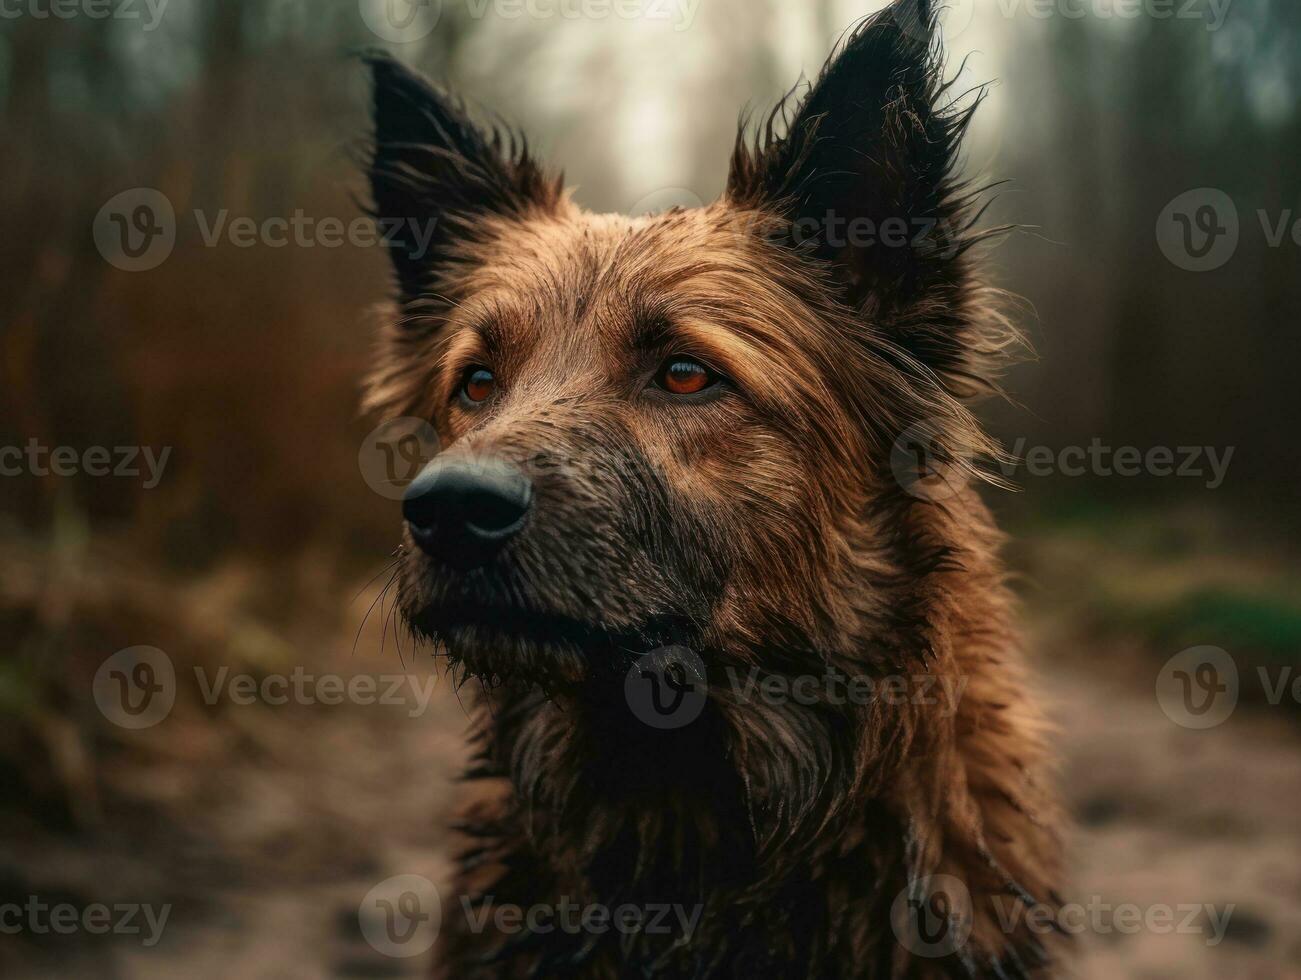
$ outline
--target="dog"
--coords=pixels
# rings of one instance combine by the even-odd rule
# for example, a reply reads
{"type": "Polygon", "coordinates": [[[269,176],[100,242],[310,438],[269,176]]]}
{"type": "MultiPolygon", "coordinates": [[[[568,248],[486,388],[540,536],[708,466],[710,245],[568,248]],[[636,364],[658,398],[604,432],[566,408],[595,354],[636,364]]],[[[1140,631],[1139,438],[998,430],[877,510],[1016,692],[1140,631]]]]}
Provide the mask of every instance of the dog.
{"type": "Polygon", "coordinates": [[[444,898],[437,967],[443,977],[1040,977],[1052,974],[1063,944],[1031,923],[1051,920],[1061,871],[1061,816],[1047,781],[1051,762],[1042,715],[1028,688],[994,525],[972,478],[995,447],[969,410],[1014,338],[995,291],[980,282],[974,222],[982,192],[957,177],[960,144],[979,99],[957,99],[944,76],[934,6],[927,0],[899,0],[851,30],[804,94],[791,93],[757,128],[742,120],[723,195],[712,205],[633,218],[582,211],[513,130],[476,124],[463,104],[383,54],[370,55],[375,133],[366,158],[374,215],[396,231],[388,242],[397,294],[364,400],[374,414],[431,421],[444,447],[405,491],[398,605],[410,630],[445,656],[457,685],[470,680],[475,760],[468,774],[454,899],[444,898]],[[900,433],[922,431],[931,469],[957,476],[949,493],[921,492],[896,466],[900,433]]]}

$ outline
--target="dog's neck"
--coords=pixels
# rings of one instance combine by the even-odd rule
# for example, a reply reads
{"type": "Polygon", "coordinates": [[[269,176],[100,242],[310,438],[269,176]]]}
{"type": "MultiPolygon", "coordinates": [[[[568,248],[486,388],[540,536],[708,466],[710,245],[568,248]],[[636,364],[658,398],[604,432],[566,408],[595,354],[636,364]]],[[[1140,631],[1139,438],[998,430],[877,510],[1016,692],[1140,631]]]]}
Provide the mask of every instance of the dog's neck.
{"type": "Polygon", "coordinates": [[[755,693],[710,684],[712,696],[701,715],[685,728],[658,731],[630,715],[622,690],[596,683],[577,696],[549,700],[535,690],[498,690],[482,705],[479,727],[484,775],[508,778],[533,846],[564,868],[579,870],[602,896],[658,895],[694,901],[723,882],[749,894],[780,889],[792,876],[805,877],[837,846],[837,826],[858,816],[851,797],[858,785],[860,718],[840,710],[815,711],[803,706],[765,706],[761,716],[749,701],[755,693]]]}

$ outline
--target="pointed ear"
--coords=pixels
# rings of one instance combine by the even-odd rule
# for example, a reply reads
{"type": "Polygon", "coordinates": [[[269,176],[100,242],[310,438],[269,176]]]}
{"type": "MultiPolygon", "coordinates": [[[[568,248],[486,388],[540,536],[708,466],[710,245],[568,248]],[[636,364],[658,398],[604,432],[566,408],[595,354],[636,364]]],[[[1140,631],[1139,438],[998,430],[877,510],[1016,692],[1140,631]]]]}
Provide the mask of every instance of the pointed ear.
{"type": "Polygon", "coordinates": [[[863,22],[844,40],[792,114],[787,103],[778,106],[754,140],[739,136],[729,176],[728,197],[737,205],[777,212],[782,217],[780,237],[786,245],[826,262],[840,298],[874,324],[894,346],[954,382],[969,372],[970,353],[981,345],[964,307],[972,303],[966,250],[981,237],[969,234],[974,193],[955,178],[960,142],[978,102],[958,111],[949,106],[948,85],[943,82],[933,0],[896,0],[891,6],[863,22]],[[785,122],[785,136],[775,132],[785,122]]]}
{"type": "Polygon", "coordinates": [[[499,129],[482,130],[472,122],[461,103],[438,90],[422,77],[383,53],[364,56],[373,76],[374,141],[368,164],[374,216],[378,221],[396,273],[401,298],[405,303],[420,296],[458,244],[474,239],[474,218],[487,213],[522,216],[535,209],[553,208],[560,198],[560,179],[549,180],[529,155],[524,137],[499,129]]]}

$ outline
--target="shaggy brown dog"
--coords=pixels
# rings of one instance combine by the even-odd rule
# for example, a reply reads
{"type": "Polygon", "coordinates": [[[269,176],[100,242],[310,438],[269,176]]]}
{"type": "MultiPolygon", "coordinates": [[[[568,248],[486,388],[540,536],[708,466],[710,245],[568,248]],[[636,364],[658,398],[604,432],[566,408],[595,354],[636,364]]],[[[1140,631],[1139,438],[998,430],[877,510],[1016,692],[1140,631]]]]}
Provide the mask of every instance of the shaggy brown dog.
{"type": "Polygon", "coordinates": [[[913,485],[891,461],[901,432],[921,432],[951,477],[992,449],[963,402],[982,389],[1009,333],[973,270],[972,189],[954,180],[959,142],[975,106],[957,107],[941,76],[933,12],[926,0],[901,0],[851,33],[802,100],[779,108],[753,139],[738,138],[724,197],[708,207],[636,218],[582,212],[511,135],[475,127],[461,106],[388,58],[372,57],[376,133],[371,171],[375,213],[392,228],[435,227],[429,250],[395,231],[390,240],[400,298],[368,393],[371,409],[434,421],[445,449],[407,490],[400,606],[413,631],[440,644],[458,678],[471,677],[478,752],[456,895],[444,897],[440,963],[446,977],[817,977],[1042,976],[1050,969],[1043,937],[1025,925],[1025,904],[1055,902],[1057,814],[1040,781],[1045,759],[1039,714],[1027,693],[997,550],[1000,538],[973,488],[913,485]]]}

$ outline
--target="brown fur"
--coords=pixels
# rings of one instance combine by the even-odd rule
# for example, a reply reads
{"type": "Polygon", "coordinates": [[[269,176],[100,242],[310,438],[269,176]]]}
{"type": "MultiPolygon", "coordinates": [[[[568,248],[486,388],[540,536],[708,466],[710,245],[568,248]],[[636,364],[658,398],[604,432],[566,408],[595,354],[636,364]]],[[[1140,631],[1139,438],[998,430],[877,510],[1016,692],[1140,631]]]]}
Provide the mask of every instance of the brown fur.
{"type": "Polygon", "coordinates": [[[1049,951],[1029,932],[1000,929],[993,900],[1055,902],[1058,814],[1044,785],[1043,723],[1026,687],[992,520],[973,488],[936,503],[910,496],[891,475],[890,446],[903,428],[924,419],[956,467],[993,450],[962,401],[981,387],[1008,331],[972,271],[969,193],[951,175],[969,112],[946,106],[927,2],[901,0],[854,32],[800,105],[778,111],[755,141],[739,140],[726,195],[710,207],[635,219],[582,212],[512,140],[478,131],[457,105],[387,59],[375,59],[377,132],[371,178],[378,215],[438,221],[434,255],[394,254],[402,312],[387,326],[367,405],[381,415],[432,418],[449,453],[488,453],[531,467],[536,510],[521,538],[492,566],[454,574],[408,545],[401,566],[402,610],[415,632],[442,643],[457,678],[474,677],[477,759],[461,829],[466,838],[455,894],[445,894],[440,960],[445,977],[1045,976],[1049,951]],[[704,909],[691,941],[611,934],[475,934],[458,897],[501,903],[684,903],[704,909]],[[956,713],[923,703],[761,704],[726,684],[727,667],[780,675],[906,676],[966,682],[956,713]],[[669,642],[698,650],[709,671],[709,704],[697,723],[669,732],[640,726],[623,703],[622,677],[637,654],[669,642]],[[917,957],[898,941],[890,907],[899,893],[932,873],[956,876],[972,895],[972,938],[948,957],[917,957]],[[935,218],[951,247],[856,247],[792,233],[792,219],[827,209],[849,216],[935,218]],[[644,387],[659,362],[685,352],[719,369],[731,382],[720,397],[680,403],[644,387]],[[488,362],[500,381],[489,406],[467,410],[453,395],[464,368],[488,362]],[[456,619],[467,604],[493,611],[503,625],[456,619]]]}

